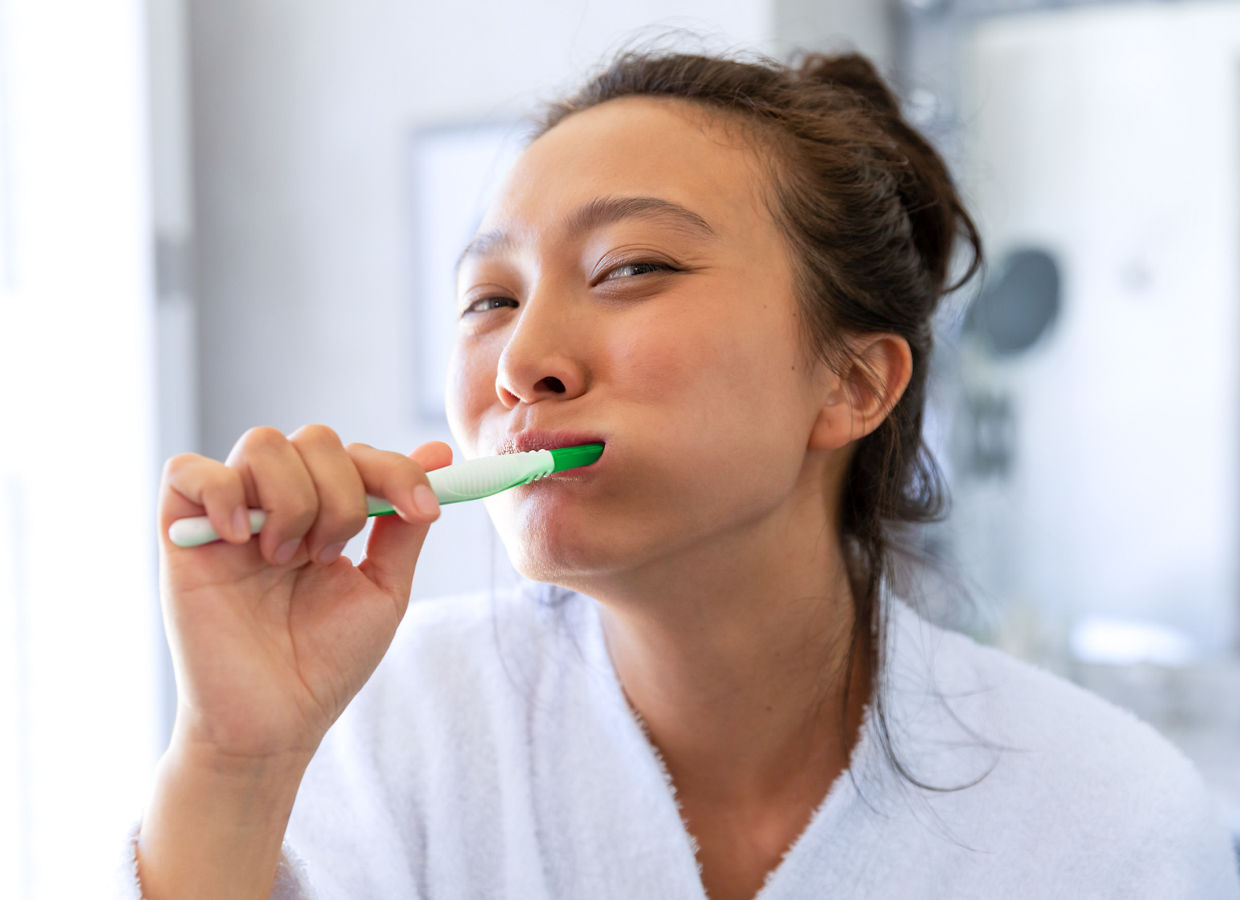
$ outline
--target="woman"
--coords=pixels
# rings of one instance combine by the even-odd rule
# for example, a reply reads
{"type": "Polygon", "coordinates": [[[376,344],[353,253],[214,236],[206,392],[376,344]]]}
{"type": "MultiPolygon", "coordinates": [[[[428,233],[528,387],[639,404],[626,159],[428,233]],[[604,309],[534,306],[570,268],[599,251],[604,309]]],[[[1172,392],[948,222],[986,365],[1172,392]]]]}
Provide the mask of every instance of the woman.
{"type": "Polygon", "coordinates": [[[755,897],[1231,896],[1240,893],[1224,836],[1192,767],[1143,724],[1054,678],[926,624],[887,591],[894,525],[933,517],[942,505],[938,478],[920,438],[932,313],[947,284],[957,234],[980,256],[977,236],[935,151],[902,121],[892,95],[862,58],[810,56],[799,69],[692,56],[626,56],[550,114],[459,262],[460,321],[448,389],[451,429],[467,456],[598,441],[606,446],[599,462],[490,498],[490,511],[519,572],[553,588],[421,604],[406,612],[415,559],[438,510],[424,473],[451,461],[447,446],[428,443],[407,457],[341,441],[327,427],[247,432],[226,462],[179,456],[167,465],[159,524],[206,512],[226,542],[188,551],[163,543],[163,595],[180,696],[174,733],[132,849],[146,897],[298,897],[755,897]],[[339,557],[344,542],[363,527],[365,492],[389,498],[400,516],[376,522],[360,566],[339,557]],[[261,536],[251,541],[242,516],[247,505],[269,511],[261,536]]]}

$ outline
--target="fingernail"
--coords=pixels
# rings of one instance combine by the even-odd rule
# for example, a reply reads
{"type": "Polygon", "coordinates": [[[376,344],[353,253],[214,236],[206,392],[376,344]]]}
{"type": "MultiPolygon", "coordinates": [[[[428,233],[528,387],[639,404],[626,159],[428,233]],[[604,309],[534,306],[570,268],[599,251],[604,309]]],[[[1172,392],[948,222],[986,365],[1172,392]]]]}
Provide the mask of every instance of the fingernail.
{"type": "Polygon", "coordinates": [[[438,514],[440,509],[439,501],[431,488],[424,484],[419,484],[414,488],[412,496],[415,508],[425,516],[432,517],[438,514]]]}
{"type": "Polygon", "coordinates": [[[239,540],[248,540],[250,536],[250,526],[248,512],[243,508],[238,508],[234,513],[232,524],[234,536],[239,540]]]}
{"type": "Polygon", "coordinates": [[[342,542],[336,544],[330,545],[323,548],[318,555],[317,562],[324,565],[334,562],[341,554],[346,544],[342,542]]]}
{"type": "Polygon", "coordinates": [[[282,544],[277,550],[274,557],[275,564],[283,565],[289,562],[295,554],[300,544],[300,540],[295,539],[282,544]]]}

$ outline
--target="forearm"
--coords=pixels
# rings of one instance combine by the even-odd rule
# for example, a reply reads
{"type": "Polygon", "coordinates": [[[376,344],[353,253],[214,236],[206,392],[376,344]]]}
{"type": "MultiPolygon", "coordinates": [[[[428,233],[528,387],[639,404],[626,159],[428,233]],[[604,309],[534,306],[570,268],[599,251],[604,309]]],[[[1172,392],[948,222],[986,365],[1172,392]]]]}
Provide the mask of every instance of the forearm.
{"type": "Polygon", "coordinates": [[[289,815],[309,757],[260,762],[218,759],[173,746],[164,756],[157,770],[154,788],[138,837],[138,868],[145,900],[228,898],[269,898],[289,815]]]}

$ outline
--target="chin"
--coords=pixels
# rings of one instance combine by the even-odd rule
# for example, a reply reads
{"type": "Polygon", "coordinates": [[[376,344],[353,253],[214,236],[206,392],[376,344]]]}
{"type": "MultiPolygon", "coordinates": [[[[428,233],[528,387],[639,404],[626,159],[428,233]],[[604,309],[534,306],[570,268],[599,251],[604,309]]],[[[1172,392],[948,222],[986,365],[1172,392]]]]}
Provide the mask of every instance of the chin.
{"type": "Polygon", "coordinates": [[[513,568],[526,579],[559,586],[592,595],[599,586],[632,567],[641,549],[606,534],[601,534],[588,528],[565,528],[556,529],[519,529],[512,531],[501,529],[501,536],[513,568]]]}
{"type": "Polygon", "coordinates": [[[607,556],[614,558],[619,547],[598,529],[598,517],[587,516],[573,504],[567,504],[550,497],[501,497],[489,499],[488,510],[515,569],[526,578],[557,584],[574,573],[587,572],[608,564],[607,556]]]}
{"type": "Polygon", "coordinates": [[[536,581],[578,590],[602,574],[617,568],[614,551],[605,555],[596,549],[584,547],[577,543],[570,547],[533,540],[527,536],[519,541],[506,544],[510,561],[515,569],[524,577],[536,581]]]}

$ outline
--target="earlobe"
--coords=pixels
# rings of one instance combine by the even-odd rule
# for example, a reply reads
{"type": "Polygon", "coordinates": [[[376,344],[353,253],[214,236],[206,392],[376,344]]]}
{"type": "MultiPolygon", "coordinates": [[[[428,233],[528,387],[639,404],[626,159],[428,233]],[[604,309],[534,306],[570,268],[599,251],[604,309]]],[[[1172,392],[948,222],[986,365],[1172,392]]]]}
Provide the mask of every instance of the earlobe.
{"type": "Polygon", "coordinates": [[[906,389],[912,373],[911,351],[906,340],[898,335],[884,333],[858,336],[850,341],[850,356],[843,371],[831,374],[823,393],[823,401],[811,431],[809,448],[827,450],[839,449],[875,430],[893,409],[906,389]]]}
{"type": "Polygon", "coordinates": [[[852,416],[848,393],[843,377],[832,372],[829,383],[810,434],[808,449],[815,450],[838,450],[850,442],[852,429],[852,416]]]}

